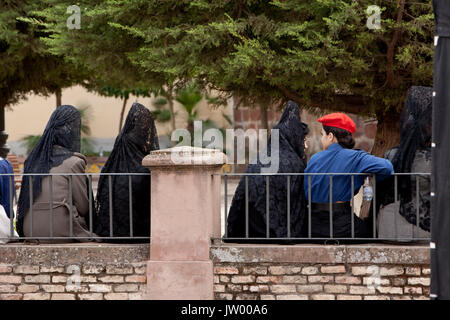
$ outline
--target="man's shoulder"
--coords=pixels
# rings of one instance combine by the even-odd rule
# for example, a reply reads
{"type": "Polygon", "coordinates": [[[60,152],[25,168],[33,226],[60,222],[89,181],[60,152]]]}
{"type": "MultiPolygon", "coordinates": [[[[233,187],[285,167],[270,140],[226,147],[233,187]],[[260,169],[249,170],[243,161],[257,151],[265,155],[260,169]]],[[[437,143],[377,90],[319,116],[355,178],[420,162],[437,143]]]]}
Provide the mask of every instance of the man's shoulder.
{"type": "Polygon", "coordinates": [[[341,148],[343,149],[339,150],[340,154],[342,154],[349,157],[363,157],[368,154],[365,150],[359,149],[355,149],[341,148]]]}
{"type": "Polygon", "coordinates": [[[10,173],[10,172],[12,169],[12,165],[10,161],[4,158],[0,157],[0,172],[3,173],[10,173]]]}
{"type": "Polygon", "coordinates": [[[309,161],[309,162],[313,161],[317,161],[315,160],[322,158],[326,156],[326,150],[322,150],[324,151],[320,151],[312,155],[309,161]]]}

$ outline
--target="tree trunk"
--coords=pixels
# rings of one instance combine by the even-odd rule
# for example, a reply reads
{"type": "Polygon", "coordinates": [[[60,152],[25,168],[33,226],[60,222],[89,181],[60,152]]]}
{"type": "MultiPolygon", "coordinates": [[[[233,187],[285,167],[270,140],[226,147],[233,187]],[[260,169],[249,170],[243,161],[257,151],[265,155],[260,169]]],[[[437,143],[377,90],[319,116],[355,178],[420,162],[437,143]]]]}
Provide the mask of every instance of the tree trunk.
{"type": "Polygon", "coordinates": [[[175,119],[174,104],[172,94],[170,94],[167,98],[169,107],[170,115],[171,125],[172,131],[175,131],[176,128],[175,123],[175,119]]]}
{"type": "Polygon", "coordinates": [[[60,87],[55,93],[56,97],[56,108],[57,108],[62,105],[62,91],[60,87]]]}
{"type": "Polygon", "coordinates": [[[9,153],[9,147],[6,142],[8,137],[8,135],[5,130],[5,103],[0,102],[0,157],[6,158],[8,153],[9,153]]]}
{"type": "Polygon", "coordinates": [[[399,123],[400,115],[397,113],[391,113],[383,115],[377,115],[378,122],[376,135],[374,145],[372,150],[372,154],[379,157],[383,157],[384,153],[389,149],[393,147],[398,146],[400,142],[399,129],[399,123]]]}
{"type": "Polygon", "coordinates": [[[268,123],[267,106],[263,103],[261,103],[259,104],[260,108],[261,122],[261,126],[263,129],[267,129],[269,128],[268,123]]]}
{"type": "Polygon", "coordinates": [[[122,108],[120,115],[119,125],[119,129],[118,132],[120,133],[122,126],[124,115],[124,113],[125,111],[128,98],[124,98],[122,108]]]}

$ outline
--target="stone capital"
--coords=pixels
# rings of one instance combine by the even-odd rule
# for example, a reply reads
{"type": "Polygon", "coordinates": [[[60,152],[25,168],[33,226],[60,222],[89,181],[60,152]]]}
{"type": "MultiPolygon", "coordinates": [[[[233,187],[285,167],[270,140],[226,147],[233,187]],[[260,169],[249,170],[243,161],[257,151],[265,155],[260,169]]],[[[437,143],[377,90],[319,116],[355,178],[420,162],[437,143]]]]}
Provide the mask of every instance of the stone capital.
{"type": "Polygon", "coordinates": [[[216,168],[221,166],[227,162],[227,158],[225,154],[219,150],[185,146],[171,148],[153,151],[142,160],[142,165],[149,168],[150,170],[157,169],[163,169],[176,168],[181,169],[196,167],[209,167],[216,168]]]}

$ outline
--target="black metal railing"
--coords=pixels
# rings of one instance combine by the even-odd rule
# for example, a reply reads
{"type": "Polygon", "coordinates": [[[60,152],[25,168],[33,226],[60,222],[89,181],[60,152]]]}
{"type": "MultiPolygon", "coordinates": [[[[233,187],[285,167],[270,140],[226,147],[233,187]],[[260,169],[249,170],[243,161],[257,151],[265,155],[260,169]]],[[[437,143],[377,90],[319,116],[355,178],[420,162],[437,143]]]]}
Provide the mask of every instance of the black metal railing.
{"type": "MultiPolygon", "coordinates": [[[[392,175],[394,193],[393,197],[394,203],[398,203],[399,199],[399,177],[409,176],[410,177],[415,176],[416,186],[415,190],[416,194],[416,223],[410,225],[417,227],[413,232],[412,237],[403,237],[393,233],[391,237],[379,237],[377,231],[377,202],[376,175],[365,173],[254,173],[221,173],[224,191],[223,213],[222,238],[217,240],[224,240],[230,242],[234,241],[263,240],[316,240],[340,240],[375,241],[430,241],[430,236],[421,237],[416,234],[420,227],[420,186],[419,179],[430,179],[431,173],[396,173],[392,175]],[[333,232],[334,228],[333,223],[333,176],[350,176],[351,182],[351,236],[343,238],[334,237],[333,232]],[[311,176],[321,176],[328,175],[330,180],[329,187],[329,237],[313,237],[312,222],[311,176]],[[373,177],[372,181],[373,197],[370,205],[372,213],[370,219],[372,219],[372,237],[359,237],[355,236],[355,196],[354,192],[355,182],[355,176],[373,177]],[[254,237],[249,235],[249,198],[248,179],[252,176],[265,176],[266,190],[265,195],[266,213],[265,215],[266,233],[265,237],[254,237]],[[287,189],[286,202],[286,215],[287,233],[285,237],[277,237],[275,238],[270,236],[270,178],[274,176],[285,176],[287,189]],[[291,176],[303,176],[307,179],[308,191],[308,195],[306,200],[308,228],[306,237],[291,237],[291,205],[292,197],[290,189],[291,183],[291,176]],[[229,210],[228,200],[229,194],[228,187],[229,179],[234,179],[244,177],[245,195],[245,235],[242,237],[229,237],[228,233],[227,222],[229,210]]],[[[399,214],[394,214],[394,231],[397,232],[397,219],[399,219],[399,214]]],[[[284,214],[279,212],[274,213],[275,214],[284,214]]]]}
{"type": "MultiPolygon", "coordinates": [[[[71,174],[63,173],[31,174],[0,174],[0,177],[9,176],[9,212],[14,214],[14,219],[9,218],[10,226],[10,231],[8,237],[0,236],[0,240],[9,241],[34,240],[90,240],[94,241],[121,240],[150,240],[150,236],[136,236],[134,233],[134,225],[142,222],[137,221],[133,221],[133,189],[132,178],[135,176],[148,176],[150,179],[150,173],[87,173],[71,174]],[[120,236],[114,235],[113,189],[112,176],[128,177],[129,232],[128,236],[120,236]],[[33,210],[34,198],[32,184],[36,176],[48,177],[49,198],[48,202],[49,222],[49,236],[33,236],[34,222],[36,218],[33,210]],[[88,217],[84,217],[89,227],[89,236],[74,236],[73,215],[73,192],[72,181],[75,176],[82,176],[87,178],[87,189],[89,210],[88,217]],[[64,237],[54,236],[54,216],[53,212],[55,203],[54,198],[54,186],[53,178],[56,176],[64,176],[68,178],[68,197],[69,225],[69,235],[64,237]],[[100,176],[108,176],[108,182],[109,220],[109,236],[100,236],[95,234],[93,228],[93,222],[95,213],[94,196],[94,191],[97,187],[100,176]],[[19,237],[15,235],[17,212],[17,196],[20,190],[16,190],[15,183],[15,178],[21,175],[22,181],[27,178],[29,189],[29,210],[27,214],[30,215],[30,235],[25,237],[19,237]]],[[[142,199],[143,202],[149,199],[142,199]]]]}

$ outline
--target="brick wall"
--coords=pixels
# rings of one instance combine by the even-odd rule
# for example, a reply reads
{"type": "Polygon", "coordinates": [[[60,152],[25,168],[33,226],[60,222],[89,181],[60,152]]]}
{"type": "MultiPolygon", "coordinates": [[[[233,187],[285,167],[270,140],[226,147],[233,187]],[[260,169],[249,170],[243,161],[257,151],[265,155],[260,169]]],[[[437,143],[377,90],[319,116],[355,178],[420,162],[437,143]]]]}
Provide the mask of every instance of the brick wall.
{"type": "Polygon", "coordinates": [[[427,246],[408,247],[404,246],[297,246],[241,246],[237,245],[212,248],[212,257],[215,262],[214,275],[214,290],[216,299],[228,300],[283,300],[287,299],[302,300],[394,300],[429,299],[430,272],[428,250],[427,246]]]}
{"type": "MultiPolygon", "coordinates": [[[[377,129],[377,121],[374,119],[360,116],[352,114],[348,114],[354,121],[357,127],[357,131],[353,135],[356,143],[355,147],[370,152],[373,147],[377,129]]],[[[302,121],[308,124],[310,130],[309,139],[309,150],[307,150],[308,156],[320,151],[322,148],[320,142],[322,125],[316,121],[317,119],[326,113],[314,114],[302,109],[301,116],[302,121]]],[[[234,121],[234,127],[244,129],[242,130],[253,129],[257,130],[261,128],[261,116],[259,108],[250,109],[245,107],[241,107],[233,111],[234,121]]],[[[269,128],[271,128],[278,123],[282,113],[280,110],[270,109],[272,110],[268,110],[268,118],[269,128]]]]}
{"type": "Polygon", "coordinates": [[[149,245],[88,245],[60,245],[56,246],[42,245],[37,246],[9,245],[0,247],[0,300],[139,300],[145,297],[146,285],[146,264],[149,254],[149,245]]]}
{"type": "MultiPolygon", "coordinates": [[[[264,300],[269,299],[291,299],[374,300],[384,299],[395,300],[428,299],[430,290],[429,246],[425,245],[386,245],[382,244],[364,245],[261,245],[225,244],[212,246],[210,253],[214,266],[214,293],[216,299],[264,300]]],[[[0,300],[75,300],[144,299],[147,286],[146,263],[149,259],[149,245],[98,245],[80,244],[76,245],[10,245],[0,246],[0,300]]]]}

